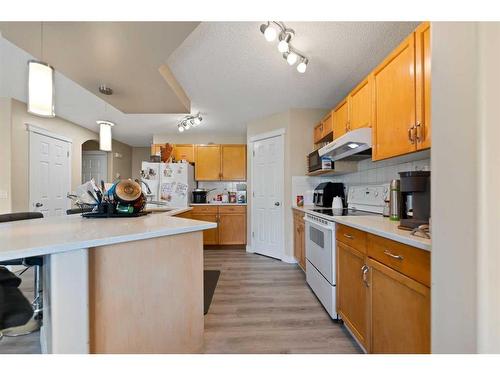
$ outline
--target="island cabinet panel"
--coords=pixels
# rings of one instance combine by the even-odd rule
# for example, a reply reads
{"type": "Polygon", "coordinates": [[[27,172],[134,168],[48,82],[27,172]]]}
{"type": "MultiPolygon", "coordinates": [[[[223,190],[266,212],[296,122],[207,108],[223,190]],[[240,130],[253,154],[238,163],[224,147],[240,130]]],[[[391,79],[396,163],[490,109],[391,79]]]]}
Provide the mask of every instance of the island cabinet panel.
{"type": "Polygon", "coordinates": [[[340,315],[348,327],[367,351],[369,351],[369,337],[368,326],[369,322],[368,305],[368,285],[365,262],[365,255],[361,252],[354,249],[338,241],[337,244],[337,311],[340,315]]]}
{"type": "Polygon", "coordinates": [[[242,181],[246,180],[246,156],[247,152],[246,145],[222,145],[221,148],[222,172],[221,179],[227,181],[233,180],[234,181],[242,181]]]}
{"type": "Polygon", "coordinates": [[[195,179],[198,181],[212,181],[221,179],[221,145],[195,145],[195,179]]]}
{"type": "Polygon", "coordinates": [[[174,155],[176,161],[185,160],[186,160],[190,163],[194,163],[195,159],[194,154],[194,148],[195,148],[193,144],[175,144],[173,150],[173,157],[174,155]]]}
{"type": "Polygon", "coordinates": [[[367,264],[370,269],[370,289],[371,325],[371,353],[406,353],[419,354],[430,353],[430,289],[426,286],[413,280],[374,260],[369,259],[367,264]]]}
{"type": "Polygon", "coordinates": [[[346,98],[333,110],[333,139],[338,138],[343,135],[348,131],[348,103],[346,98]]]}
{"type": "Polygon", "coordinates": [[[89,283],[90,353],[121,353],[125,354],[170,353],[199,353],[203,345],[204,318],[203,311],[203,266],[202,235],[199,231],[157,238],[103,246],[89,249],[89,283]]]}
{"type": "Polygon", "coordinates": [[[430,22],[424,22],[418,26],[415,32],[416,66],[416,81],[417,99],[416,103],[417,107],[417,118],[416,133],[417,149],[425,149],[431,147],[431,52],[430,39],[431,29],[430,22]]]}
{"type": "Polygon", "coordinates": [[[372,73],[373,91],[373,155],[373,160],[379,160],[412,152],[416,150],[415,134],[416,116],[415,47],[415,36],[413,32],[409,37],[404,40],[372,73]]]}
{"type": "Polygon", "coordinates": [[[348,130],[353,130],[365,127],[371,127],[372,109],[372,103],[371,80],[370,78],[366,78],[349,94],[348,99],[349,114],[348,125],[348,130]]]}

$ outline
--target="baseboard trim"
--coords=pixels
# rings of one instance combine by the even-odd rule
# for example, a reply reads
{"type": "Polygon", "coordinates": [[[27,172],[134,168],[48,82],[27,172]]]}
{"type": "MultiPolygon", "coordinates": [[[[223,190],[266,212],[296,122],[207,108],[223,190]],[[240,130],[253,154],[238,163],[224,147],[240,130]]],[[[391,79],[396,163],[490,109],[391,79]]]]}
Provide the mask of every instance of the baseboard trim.
{"type": "Polygon", "coordinates": [[[291,256],[286,256],[286,255],[284,256],[280,259],[284,262],[293,264],[298,263],[296,259],[295,258],[291,256]]]}
{"type": "Polygon", "coordinates": [[[246,252],[250,253],[254,253],[253,249],[252,249],[251,245],[247,245],[246,248],[246,252]]]}

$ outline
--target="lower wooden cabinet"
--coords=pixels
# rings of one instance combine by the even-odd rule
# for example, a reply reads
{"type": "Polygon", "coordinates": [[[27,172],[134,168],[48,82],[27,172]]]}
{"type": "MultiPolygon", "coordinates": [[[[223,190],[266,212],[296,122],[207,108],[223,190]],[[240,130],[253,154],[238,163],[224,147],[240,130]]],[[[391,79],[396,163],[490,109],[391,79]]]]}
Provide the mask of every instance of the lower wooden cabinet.
{"type": "Polygon", "coordinates": [[[368,312],[368,301],[369,293],[365,262],[365,254],[341,242],[337,242],[337,311],[342,317],[344,322],[362,345],[369,351],[368,312]]]}
{"type": "Polygon", "coordinates": [[[371,336],[371,353],[416,353],[421,354],[430,353],[430,288],[376,261],[369,258],[367,264],[370,276],[371,336]]]}
{"type": "Polygon", "coordinates": [[[294,211],[294,237],[293,235],[294,256],[298,263],[301,268],[305,271],[306,267],[305,246],[305,225],[303,217],[305,214],[299,211],[294,211]]]}
{"type": "Polygon", "coordinates": [[[218,224],[217,228],[203,231],[204,245],[245,245],[247,236],[246,223],[246,206],[238,206],[193,206],[191,213],[192,219],[197,220],[213,222],[218,224]]]}
{"type": "Polygon", "coordinates": [[[347,326],[368,353],[402,353],[421,354],[430,353],[430,253],[413,247],[338,224],[336,234],[337,246],[337,311],[347,326]],[[359,240],[361,233],[366,240],[359,240]],[[350,233],[356,231],[355,235],[350,233]],[[352,240],[358,238],[357,242],[352,240]]]}

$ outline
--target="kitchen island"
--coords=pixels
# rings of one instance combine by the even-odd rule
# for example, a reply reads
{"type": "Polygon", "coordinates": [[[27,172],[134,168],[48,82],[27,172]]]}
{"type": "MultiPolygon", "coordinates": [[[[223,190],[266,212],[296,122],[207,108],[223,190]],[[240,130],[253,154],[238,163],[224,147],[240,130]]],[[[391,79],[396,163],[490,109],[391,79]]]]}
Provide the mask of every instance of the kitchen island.
{"type": "Polygon", "coordinates": [[[0,261],[36,256],[44,256],[44,308],[41,344],[43,353],[196,353],[201,349],[203,342],[203,256],[202,231],[217,227],[214,223],[172,217],[168,212],[132,218],[86,219],[78,215],[29,220],[0,224],[0,261]]]}

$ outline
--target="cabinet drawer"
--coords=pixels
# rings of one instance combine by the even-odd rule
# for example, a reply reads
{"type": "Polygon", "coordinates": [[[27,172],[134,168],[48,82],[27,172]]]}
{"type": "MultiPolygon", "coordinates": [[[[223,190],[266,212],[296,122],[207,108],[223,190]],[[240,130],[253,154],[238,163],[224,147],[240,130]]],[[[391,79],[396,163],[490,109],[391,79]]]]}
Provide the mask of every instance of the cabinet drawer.
{"type": "Polygon", "coordinates": [[[368,256],[393,269],[405,275],[430,287],[430,252],[416,248],[407,245],[374,235],[368,234],[367,242],[368,256]]]}
{"type": "Polygon", "coordinates": [[[218,210],[218,207],[216,206],[211,206],[207,205],[205,206],[191,206],[193,207],[192,211],[191,211],[193,215],[204,213],[206,213],[217,214],[218,210]]]}
{"type": "Polygon", "coordinates": [[[219,213],[222,214],[238,214],[245,213],[246,211],[246,206],[220,206],[219,209],[219,213]]]}
{"type": "Polygon", "coordinates": [[[367,233],[357,229],[348,226],[336,224],[336,240],[345,244],[365,254],[366,254],[366,243],[367,233]]]}

